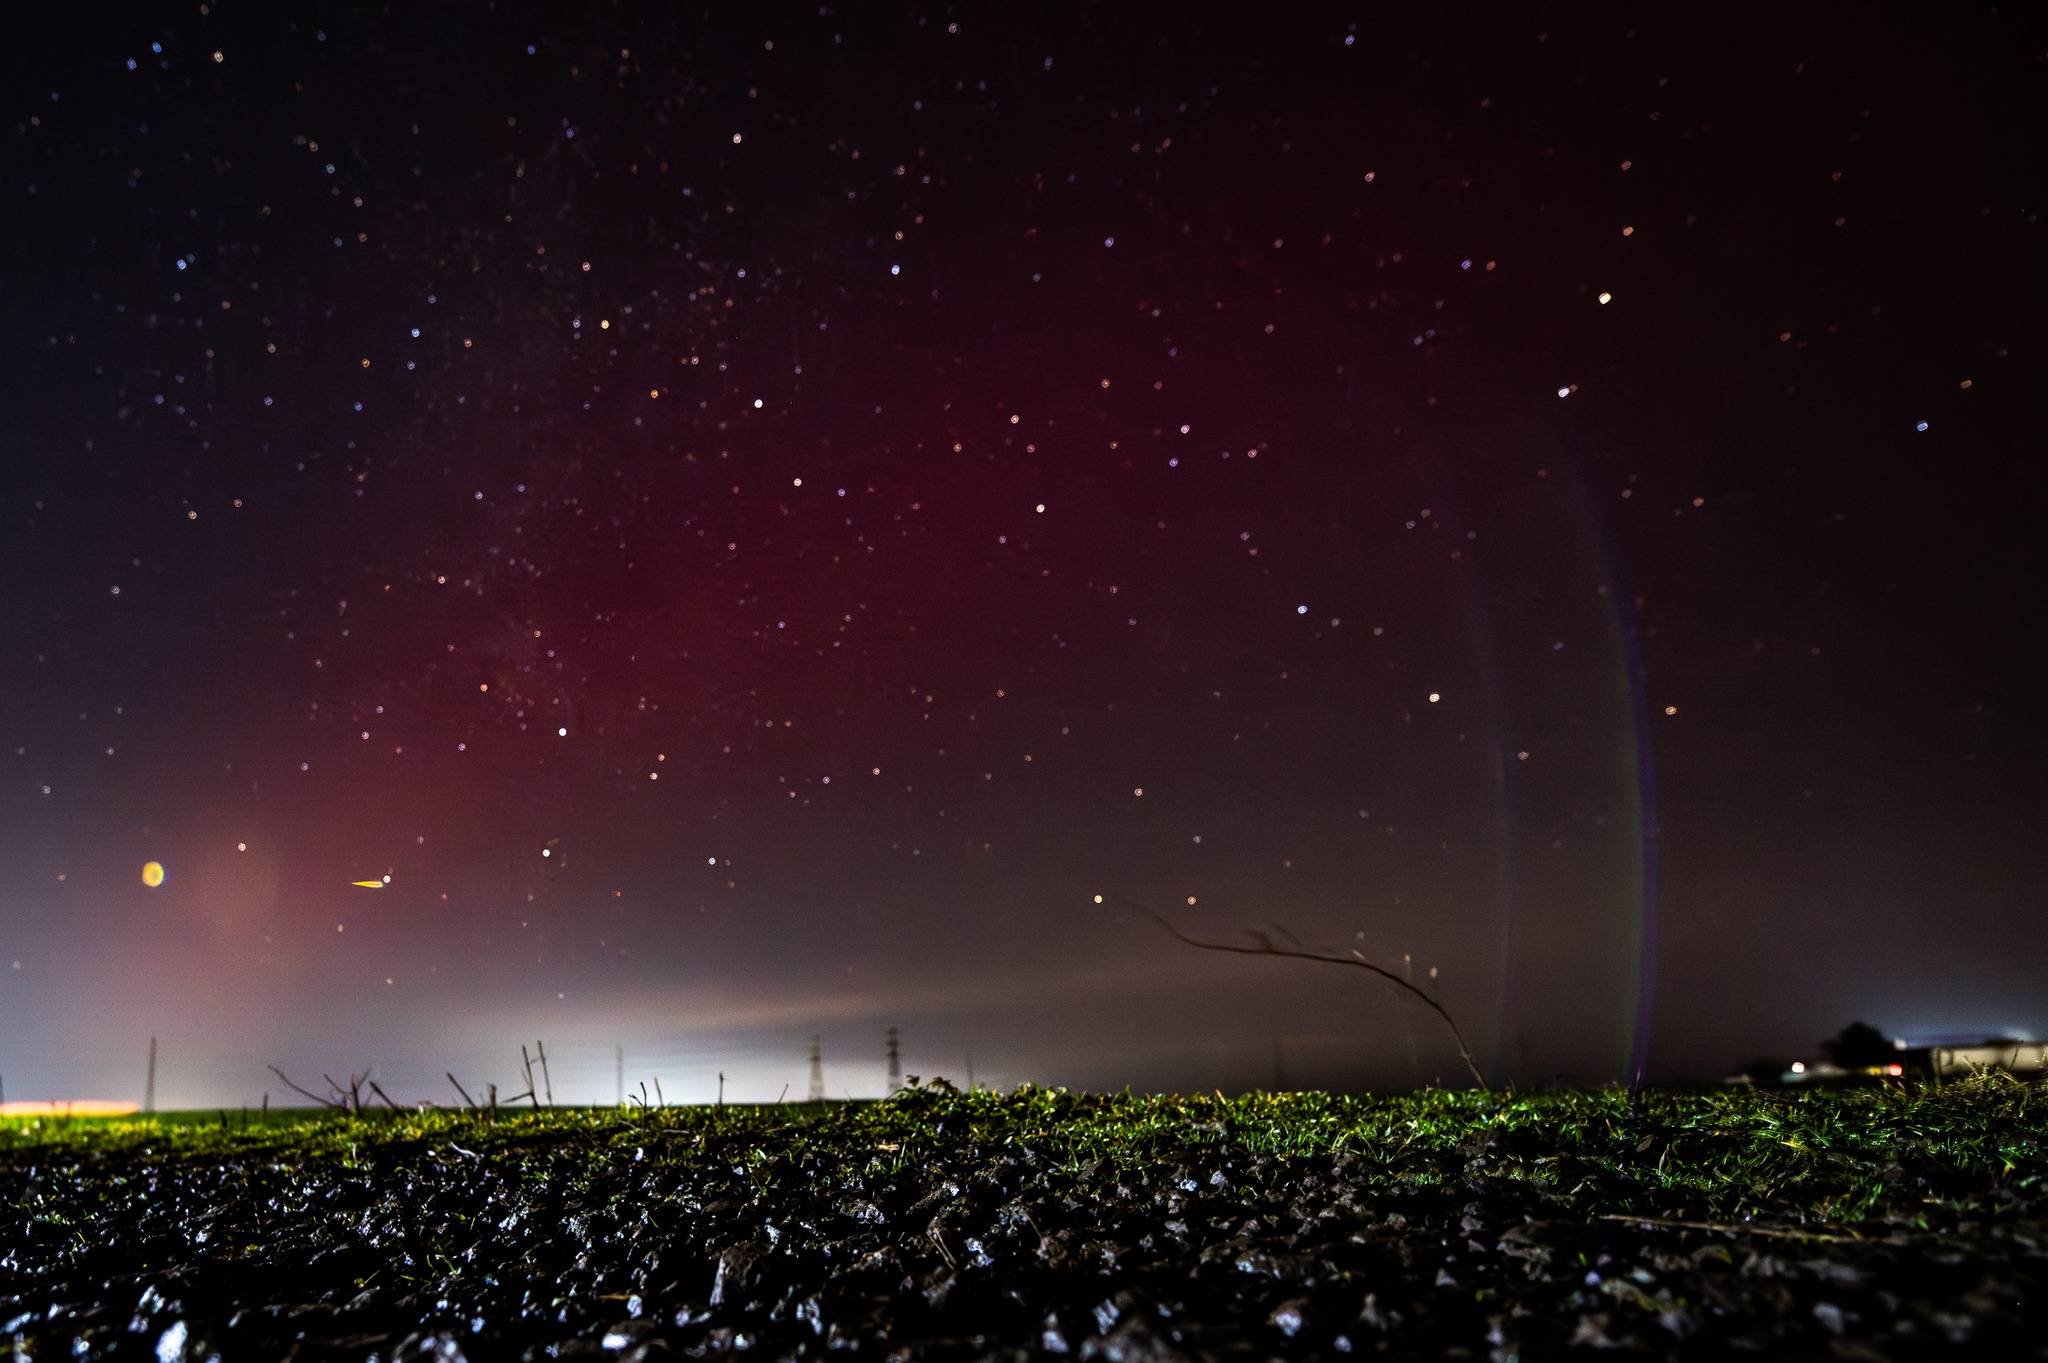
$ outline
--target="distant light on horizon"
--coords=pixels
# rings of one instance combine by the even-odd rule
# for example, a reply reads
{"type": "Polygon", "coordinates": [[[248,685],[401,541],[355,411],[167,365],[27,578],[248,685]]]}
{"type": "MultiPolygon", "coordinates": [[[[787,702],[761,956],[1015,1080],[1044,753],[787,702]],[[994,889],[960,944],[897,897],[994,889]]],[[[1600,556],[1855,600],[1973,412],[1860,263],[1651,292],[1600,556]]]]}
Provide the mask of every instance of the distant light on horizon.
{"type": "Polygon", "coordinates": [[[71,1100],[23,1100],[0,1102],[0,1117],[65,1117],[115,1117],[137,1114],[140,1110],[139,1103],[92,1099],[71,1100]]]}

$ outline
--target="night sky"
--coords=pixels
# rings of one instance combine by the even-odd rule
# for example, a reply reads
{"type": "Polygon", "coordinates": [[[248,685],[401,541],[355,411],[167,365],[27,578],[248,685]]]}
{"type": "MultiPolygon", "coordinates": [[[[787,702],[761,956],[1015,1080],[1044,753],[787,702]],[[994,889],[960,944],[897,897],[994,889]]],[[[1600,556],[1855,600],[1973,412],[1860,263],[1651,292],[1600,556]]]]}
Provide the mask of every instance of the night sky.
{"type": "Polygon", "coordinates": [[[1785,7],[1083,6],[259,5],[45,6],[14,16],[0,71],[0,1071],[8,1098],[138,1098],[155,1034],[160,1106],[283,1099],[271,1062],[304,1082],[370,1068],[401,1102],[520,1083],[518,1045],[545,1040],[557,1098],[613,1101],[619,1074],[678,1099],[802,1097],[815,1033],[831,1094],[878,1094],[892,1024],[910,1074],[1137,1089],[1460,1082],[1459,1062],[1427,1013],[1359,972],[1191,952],[1132,907],[1219,939],[1277,922],[1314,947],[1360,951],[1441,993],[1496,1080],[1589,1082],[1716,1077],[1758,1053],[1797,1056],[1856,1017],[1898,1034],[2048,1031],[2043,717],[2042,15],[2025,7],[1785,7]]]}

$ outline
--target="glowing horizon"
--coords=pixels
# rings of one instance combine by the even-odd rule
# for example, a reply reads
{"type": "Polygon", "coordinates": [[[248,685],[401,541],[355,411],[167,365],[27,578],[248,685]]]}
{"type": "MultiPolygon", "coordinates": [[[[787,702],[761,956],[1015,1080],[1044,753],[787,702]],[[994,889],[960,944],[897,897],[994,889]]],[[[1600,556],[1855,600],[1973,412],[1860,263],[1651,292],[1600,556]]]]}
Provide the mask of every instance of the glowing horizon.
{"type": "Polygon", "coordinates": [[[0,1117],[115,1117],[139,1114],[141,1108],[139,1103],[92,1099],[70,1100],[31,1100],[0,1102],[0,1117]]]}

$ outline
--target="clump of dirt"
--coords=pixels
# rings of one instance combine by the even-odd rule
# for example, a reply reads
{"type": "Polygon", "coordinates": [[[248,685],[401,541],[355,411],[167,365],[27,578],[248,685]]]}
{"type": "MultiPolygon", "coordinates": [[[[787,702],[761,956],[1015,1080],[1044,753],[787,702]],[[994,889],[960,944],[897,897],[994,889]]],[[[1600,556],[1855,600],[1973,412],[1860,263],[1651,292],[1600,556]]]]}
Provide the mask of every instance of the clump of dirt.
{"type": "Polygon", "coordinates": [[[1253,1096],[1232,1101],[971,1093],[936,1085],[871,1106],[331,1120],[249,1132],[34,1129],[0,1134],[0,1332],[31,1357],[414,1359],[668,1356],[1147,1361],[1394,1355],[1534,1360],[1591,1349],[1622,1357],[2037,1357],[2048,1331],[2048,1212],[2042,1201],[2041,1096],[2010,1084],[1950,1095],[1579,1095],[1253,1096]]]}

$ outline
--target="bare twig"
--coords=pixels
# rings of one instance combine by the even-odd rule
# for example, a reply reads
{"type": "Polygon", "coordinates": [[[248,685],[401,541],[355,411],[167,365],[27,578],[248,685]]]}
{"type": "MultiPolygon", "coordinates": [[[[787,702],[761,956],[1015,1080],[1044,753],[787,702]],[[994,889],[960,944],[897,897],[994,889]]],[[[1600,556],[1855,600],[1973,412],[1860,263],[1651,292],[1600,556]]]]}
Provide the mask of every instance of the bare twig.
{"type": "Polygon", "coordinates": [[[1020,1208],[1027,1224],[1037,1236],[1039,1241],[1037,1249],[1038,1256],[1049,1261],[1056,1255],[1057,1247],[1046,1235],[1031,1216],[1028,1209],[1020,1208]]]}
{"type": "Polygon", "coordinates": [[[928,1237],[944,1259],[949,1269],[957,1270],[958,1264],[955,1255],[945,1243],[938,1220],[934,1219],[927,1231],[928,1237]]]}
{"type": "Polygon", "coordinates": [[[548,1065],[543,1042],[538,1040],[535,1044],[542,1075],[542,1082],[549,1107],[553,1107],[551,1080],[549,1076],[548,1065]]]}
{"type": "Polygon", "coordinates": [[[402,1111],[397,1104],[387,1095],[373,1079],[370,1083],[371,1090],[395,1113],[402,1111]]]}
{"type": "Polygon", "coordinates": [[[346,1109],[344,1104],[311,1092],[294,1083],[275,1065],[267,1066],[287,1087],[324,1107],[346,1109]]]}
{"type": "Polygon", "coordinates": [[[1605,1214],[1598,1219],[1638,1225],[1787,1239],[1838,1242],[1897,1244],[1911,1242],[1896,1236],[1879,1238],[1850,1233],[1822,1232],[1795,1228],[1739,1223],[1706,1222],[1620,1214],[1605,1214]]]}
{"type": "MultiPolygon", "coordinates": [[[[1380,977],[1419,1001],[1443,1020],[1478,1087],[1483,1091],[1491,1091],[1459,1028],[1447,1010],[1435,999],[1402,976],[1372,962],[1355,950],[1348,957],[1277,946],[1263,931],[1247,930],[1257,945],[1249,947],[1204,941],[1185,934],[1167,919],[1149,907],[1122,896],[1115,896],[1119,902],[1142,913],[1179,942],[1199,949],[1235,954],[1295,959],[1362,969],[1380,977]]],[[[1298,945],[1298,939],[1275,925],[1277,931],[1298,945]]]]}
{"type": "Polygon", "coordinates": [[[452,1085],[457,1088],[458,1092],[463,1098],[465,1102],[471,1109],[475,1109],[477,1105],[471,1097],[450,1072],[444,1072],[452,1085]]]}
{"type": "Polygon", "coordinates": [[[323,1073],[322,1077],[329,1083],[331,1089],[337,1096],[337,1105],[344,1109],[360,1116],[361,1108],[358,1083],[355,1076],[351,1075],[351,1086],[345,1090],[329,1075],[323,1073]]]}

